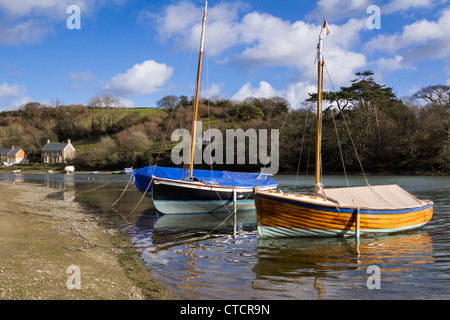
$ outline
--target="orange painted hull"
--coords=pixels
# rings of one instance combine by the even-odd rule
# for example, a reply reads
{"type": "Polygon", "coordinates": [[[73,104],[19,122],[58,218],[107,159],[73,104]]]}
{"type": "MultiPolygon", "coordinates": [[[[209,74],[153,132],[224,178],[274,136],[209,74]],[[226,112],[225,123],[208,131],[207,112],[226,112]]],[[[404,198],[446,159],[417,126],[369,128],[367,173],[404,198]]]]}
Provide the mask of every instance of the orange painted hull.
{"type": "Polygon", "coordinates": [[[260,236],[267,237],[300,236],[320,236],[353,235],[357,232],[357,216],[359,216],[359,234],[388,233],[402,231],[416,228],[422,226],[431,220],[433,212],[433,203],[428,201],[426,205],[412,208],[404,208],[385,210],[365,208],[361,209],[350,207],[340,207],[329,201],[324,201],[322,197],[316,196],[299,195],[283,196],[279,194],[267,192],[255,192],[255,202],[257,215],[258,231],[260,236]]]}

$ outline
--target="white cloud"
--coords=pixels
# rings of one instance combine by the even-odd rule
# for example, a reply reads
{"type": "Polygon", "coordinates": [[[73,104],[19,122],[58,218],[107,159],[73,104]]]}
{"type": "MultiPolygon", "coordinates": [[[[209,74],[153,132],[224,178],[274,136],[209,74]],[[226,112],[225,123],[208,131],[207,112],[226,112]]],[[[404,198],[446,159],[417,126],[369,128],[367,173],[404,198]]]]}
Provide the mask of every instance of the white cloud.
{"type": "MultiPolygon", "coordinates": [[[[153,13],[146,11],[141,12],[139,18],[140,22],[151,22],[155,27],[161,40],[166,41],[170,39],[174,41],[174,45],[179,48],[190,49],[199,45],[201,29],[202,9],[196,6],[191,2],[187,1],[180,2],[166,6],[162,13],[153,13]]],[[[210,7],[209,5],[208,10],[206,34],[207,44],[206,49],[207,53],[213,56],[225,50],[238,43],[240,31],[239,32],[238,14],[246,5],[240,2],[236,2],[230,3],[222,2],[210,7]]]]}
{"type": "Polygon", "coordinates": [[[354,76],[355,72],[359,71],[367,66],[367,60],[364,54],[348,51],[343,48],[336,47],[331,49],[327,55],[324,54],[325,58],[326,66],[327,70],[324,71],[324,84],[328,84],[331,79],[336,89],[343,84],[347,84],[354,76]],[[328,77],[327,72],[331,78],[330,80],[328,77]]]}
{"type": "Polygon", "coordinates": [[[372,4],[370,0],[351,0],[347,1],[337,0],[319,0],[316,7],[307,17],[307,19],[316,19],[321,22],[324,16],[329,21],[341,21],[349,18],[350,17],[361,16],[366,14],[367,7],[372,4]]]}
{"type": "Polygon", "coordinates": [[[12,45],[16,45],[22,43],[34,43],[38,42],[47,34],[52,32],[53,28],[46,23],[40,23],[34,19],[30,19],[23,22],[10,22],[5,20],[0,22],[0,44],[12,45]]]}
{"type": "Polygon", "coordinates": [[[67,12],[67,8],[72,5],[76,5],[79,6],[83,15],[90,15],[94,12],[101,6],[116,6],[124,3],[127,0],[76,0],[78,1],[70,0],[22,0],[18,1],[4,0],[0,0],[0,11],[4,12],[9,17],[19,17],[40,16],[49,18],[55,20],[65,20],[69,15],[67,12]]]}
{"type": "Polygon", "coordinates": [[[300,107],[303,102],[310,97],[308,93],[313,93],[317,92],[317,85],[314,85],[308,82],[297,82],[289,85],[284,95],[285,99],[291,104],[292,108],[296,109],[300,107]]]}
{"type": "MultiPolygon", "coordinates": [[[[266,13],[262,13],[255,11],[245,14],[239,21],[239,13],[249,7],[241,2],[226,3],[222,2],[214,6],[210,6],[208,10],[208,21],[206,29],[206,49],[210,55],[218,55],[232,47],[242,48],[239,58],[248,62],[275,65],[297,65],[309,57],[314,61],[314,54],[321,24],[307,23],[303,21],[290,22],[266,13]],[[311,54],[305,57],[305,51],[311,54]]],[[[160,13],[143,13],[147,18],[152,17],[156,29],[160,37],[167,40],[172,40],[179,46],[182,42],[182,47],[189,49],[194,45],[198,45],[200,40],[201,15],[202,9],[187,1],[183,1],[169,5],[160,13]]],[[[331,25],[333,31],[340,36],[328,41],[338,46],[346,47],[358,41],[360,31],[366,27],[366,19],[351,19],[341,26],[331,25]]],[[[351,6],[359,8],[368,1],[365,0],[352,0],[351,6]]],[[[331,1],[337,6],[342,1],[331,1]]],[[[225,61],[230,61],[229,57],[221,59],[225,61]]]]}
{"type": "Polygon", "coordinates": [[[71,80],[72,84],[70,85],[69,90],[81,90],[85,89],[89,86],[93,85],[95,77],[95,76],[89,69],[88,71],[74,72],[70,72],[70,73],[66,75],[67,79],[71,80]]]}
{"type": "Polygon", "coordinates": [[[162,16],[158,14],[148,14],[148,18],[155,18],[156,25],[158,32],[162,38],[167,38],[178,35],[182,34],[186,34],[187,30],[191,29],[193,24],[200,22],[201,17],[201,13],[198,9],[193,3],[184,1],[177,4],[171,4],[166,7],[162,16]]]}
{"type": "Polygon", "coordinates": [[[111,78],[111,79],[105,86],[105,90],[120,95],[133,95],[131,94],[143,95],[150,94],[161,90],[161,86],[170,78],[173,72],[173,68],[166,65],[158,63],[152,60],[147,60],[142,63],[135,65],[124,73],[120,73],[111,78]]]}
{"type": "Polygon", "coordinates": [[[5,82],[0,85],[0,99],[1,105],[0,109],[4,111],[7,110],[14,109],[32,100],[30,96],[26,96],[26,89],[23,85],[13,84],[9,84],[5,82]]]}
{"type": "Polygon", "coordinates": [[[404,60],[403,56],[397,55],[393,56],[395,57],[388,57],[390,58],[382,57],[375,61],[371,63],[371,65],[375,66],[376,70],[375,69],[375,74],[390,72],[391,72],[402,69],[414,69],[414,67],[413,67],[408,64],[404,63],[403,59],[404,60]]]}
{"type": "Polygon", "coordinates": [[[5,82],[2,84],[0,84],[0,101],[14,97],[20,96],[25,94],[26,90],[24,86],[22,85],[15,84],[9,85],[9,84],[5,82]]]}
{"type": "Polygon", "coordinates": [[[317,41],[320,28],[316,26],[299,21],[292,24],[269,14],[253,12],[244,16],[241,23],[241,42],[247,46],[238,57],[246,64],[261,65],[294,65],[303,64],[302,60],[314,61],[315,44],[317,41]]]}
{"type": "MultiPolygon", "coordinates": [[[[0,9],[1,9],[11,16],[15,16],[19,17],[28,16],[32,14],[48,14],[50,10],[53,14],[58,12],[65,13],[65,9],[70,5],[72,1],[68,0],[47,0],[43,1],[39,0],[26,0],[18,1],[0,0],[0,9]]],[[[81,4],[84,3],[80,0],[81,4]]]]}
{"type": "MultiPolygon", "coordinates": [[[[285,97],[289,94],[294,104],[298,104],[297,96],[309,97],[302,93],[294,94],[293,88],[297,87],[305,89],[312,80],[317,43],[322,21],[318,23],[309,23],[301,20],[292,22],[277,17],[270,14],[253,11],[240,16],[248,7],[242,4],[234,8],[234,3],[221,3],[208,9],[208,22],[206,30],[206,51],[217,58],[216,63],[229,66],[237,66],[251,71],[254,75],[258,72],[258,68],[277,67],[286,67],[291,69],[292,74],[286,89],[278,93],[267,81],[261,81],[255,89],[250,83],[246,83],[234,94],[233,99],[244,99],[249,96],[269,97],[277,95],[285,97]],[[292,78],[296,79],[294,85],[292,78]]],[[[344,9],[348,12],[363,8],[363,17],[359,19],[351,19],[340,25],[330,23],[331,33],[324,41],[324,54],[329,72],[336,87],[348,83],[352,78],[355,72],[366,66],[367,62],[365,55],[351,49],[356,46],[360,50],[360,32],[366,29],[366,9],[368,5],[368,0],[354,0],[344,5],[341,1],[318,1],[325,8],[341,8],[341,14],[344,9]]],[[[184,1],[167,6],[159,16],[154,16],[156,28],[160,37],[170,41],[187,49],[199,44],[200,33],[201,7],[197,7],[190,2],[184,1]]]]}
{"type": "Polygon", "coordinates": [[[12,100],[9,104],[9,106],[13,109],[15,109],[29,102],[33,101],[33,99],[31,97],[27,96],[23,96],[17,99],[12,100]]]}
{"type": "Polygon", "coordinates": [[[85,81],[92,80],[96,77],[95,76],[89,69],[88,71],[76,72],[70,72],[67,76],[68,79],[74,81],[85,81]]]}
{"type": "Polygon", "coordinates": [[[434,22],[424,19],[405,26],[404,25],[402,33],[398,33],[393,35],[380,35],[365,46],[370,49],[383,49],[389,52],[395,52],[399,50],[410,46],[427,44],[427,42],[441,38],[446,34],[439,23],[434,22]]]}
{"type": "Polygon", "coordinates": [[[414,8],[425,8],[431,6],[433,1],[431,0],[393,0],[393,1],[389,3],[384,6],[382,6],[381,10],[382,14],[389,14],[400,11],[405,11],[414,8]]]}
{"type": "Polygon", "coordinates": [[[236,94],[233,95],[231,99],[234,100],[244,100],[244,99],[249,97],[264,98],[268,98],[273,97],[278,95],[276,90],[267,82],[265,81],[261,81],[258,88],[253,88],[250,82],[248,82],[241,87],[236,94]]]}
{"type": "Polygon", "coordinates": [[[135,105],[134,101],[133,101],[129,99],[119,98],[120,103],[125,107],[130,108],[136,107],[135,106],[135,105]]]}
{"type": "Polygon", "coordinates": [[[286,90],[275,90],[271,85],[271,84],[265,81],[261,81],[258,88],[253,88],[250,82],[248,82],[241,87],[238,91],[231,99],[241,101],[249,97],[266,98],[270,98],[278,96],[286,99],[294,109],[300,107],[303,102],[309,97],[309,93],[313,93],[317,91],[317,85],[314,85],[308,82],[298,82],[289,84],[286,90]]]}
{"type": "MultiPolygon", "coordinates": [[[[218,63],[223,64],[244,66],[246,68],[273,66],[294,66],[302,74],[307,74],[307,78],[302,80],[310,80],[311,68],[315,58],[317,42],[321,24],[308,23],[303,21],[290,22],[266,13],[254,12],[247,13],[239,21],[239,13],[247,7],[240,3],[221,3],[209,8],[206,35],[206,51],[214,57],[226,53],[226,56],[218,57],[218,63]],[[233,47],[235,53],[231,55],[226,52],[233,47]]],[[[354,52],[349,48],[359,41],[359,32],[366,28],[366,19],[351,19],[344,24],[340,25],[330,24],[331,32],[339,36],[328,36],[324,43],[330,66],[337,65],[344,70],[339,70],[339,78],[348,81],[348,76],[352,74],[365,63],[365,58],[362,54],[354,52]]],[[[190,2],[183,1],[179,3],[167,6],[159,16],[155,16],[158,34],[163,38],[172,40],[178,45],[183,42],[183,47],[192,48],[193,44],[198,45],[200,34],[201,7],[196,7],[190,2]]],[[[352,7],[360,7],[365,1],[353,0],[352,7]]]]}
{"type": "MultiPolygon", "coordinates": [[[[221,2],[209,10],[208,15],[207,38],[207,53],[213,56],[215,56],[235,45],[239,43],[241,34],[239,21],[238,20],[238,13],[247,6],[243,3],[237,2],[231,3],[221,2]]],[[[197,30],[194,29],[193,35],[195,35],[193,40],[199,42],[200,27],[198,26],[197,30]]]]}
{"type": "MultiPolygon", "coordinates": [[[[351,0],[347,1],[337,0],[318,0],[316,7],[311,13],[307,15],[307,19],[314,19],[321,21],[325,16],[328,21],[343,21],[350,18],[360,17],[361,18],[365,17],[367,19],[368,16],[367,9],[370,5],[378,5],[374,1],[366,0],[351,0]]],[[[389,14],[406,11],[411,9],[426,8],[433,5],[433,0],[393,0],[381,7],[381,14],[389,14]]]]}
{"type": "MultiPolygon", "coordinates": [[[[66,9],[72,1],[66,0],[48,0],[44,1],[36,0],[10,1],[6,0],[0,0],[0,12],[2,15],[2,20],[0,24],[0,43],[10,45],[15,45],[23,43],[35,43],[40,41],[48,34],[54,32],[53,24],[67,18],[66,9]]],[[[80,5],[83,6],[83,1],[80,1],[80,5]]]]}
{"type": "Polygon", "coordinates": [[[403,51],[404,60],[407,62],[414,62],[425,58],[432,59],[436,59],[446,57],[450,54],[450,33],[447,31],[450,30],[450,8],[443,11],[440,17],[437,21],[431,21],[424,19],[404,26],[401,32],[390,35],[381,35],[368,42],[364,48],[371,50],[386,51],[392,54],[403,51]]]}
{"type": "Polygon", "coordinates": [[[210,99],[216,97],[220,97],[221,91],[222,91],[223,83],[219,84],[213,84],[207,89],[201,91],[201,96],[210,99]]]}
{"type": "MultiPolygon", "coordinates": [[[[332,33],[324,40],[323,47],[326,65],[335,89],[348,84],[354,77],[355,72],[373,68],[378,77],[390,72],[403,69],[415,70],[414,62],[424,59],[436,59],[450,56],[450,13],[450,9],[443,10],[435,21],[430,18],[419,20],[405,25],[397,33],[389,34],[390,29],[384,28],[377,32],[367,33],[367,7],[374,3],[367,0],[355,0],[344,2],[337,0],[319,0],[314,11],[306,18],[318,20],[307,20],[289,21],[270,14],[256,11],[250,11],[244,6],[233,8],[233,3],[222,3],[209,7],[206,35],[206,51],[216,58],[216,63],[222,66],[239,67],[250,72],[255,79],[252,83],[243,81],[239,90],[233,95],[233,99],[244,99],[249,96],[269,97],[274,96],[282,96],[295,106],[308,97],[313,81],[316,46],[323,16],[327,17],[332,33]],[[288,74],[285,88],[278,90],[273,88],[266,73],[261,79],[256,78],[259,71],[267,71],[269,67],[285,67],[291,73],[283,72],[284,76],[288,74]],[[360,42],[363,36],[372,37],[379,34],[364,45],[360,42]],[[343,21],[339,23],[330,23],[330,21],[343,21]]],[[[191,50],[193,46],[198,46],[200,33],[201,7],[186,0],[166,7],[157,18],[157,30],[159,35],[175,45],[191,50]]],[[[428,0],[390,0],[382,8],[382,14],[390,14],[434,6],[435,2],[428,0]]],[[[324,83],[328,84],[327,74],[324,83]]]]}
{"type": "MultiPolygon", "coordinates": [[[[242,24],[248,30],[253,31],[245,35],[242,40],[249,44],[238,57],[243,65],[264,66],[295,66],[298,70],[301,81],[311,81],[311,77],[316,53],[316,47],[320,30],[320,25],[311,24],[300,21],[290,23],[266,14],[252,13],[244,17],[242,24]]],[[[329,70],[335,84],[339,85],[350,80],[356,70],[366,65],[366,58],[363,54],[351,51],[350,47],[359,41],[359,31],[365,28],[365,20],[351,19],[341,26],[330,24],[331,33],[323,42],[323,53],[329,70]],[[333,37],[331,34],[340,35],[333,37]]]]}
{"type": "Polygon", "coordinates": [[[121,4],[125,0],[79,0],[75,2],[72,0],[24,0],[18,1],[4,0],[0,0],[0,14],[2,18],[0,24],[0,44],[15,45],[26,43],[34,43],[39,42],[47,35],[55,31],[54,25],[59,24],[66,20],[69,16],[66,9],[71,5],[79,5],[83,19],[91,16],[102,6],[121,4]]]}

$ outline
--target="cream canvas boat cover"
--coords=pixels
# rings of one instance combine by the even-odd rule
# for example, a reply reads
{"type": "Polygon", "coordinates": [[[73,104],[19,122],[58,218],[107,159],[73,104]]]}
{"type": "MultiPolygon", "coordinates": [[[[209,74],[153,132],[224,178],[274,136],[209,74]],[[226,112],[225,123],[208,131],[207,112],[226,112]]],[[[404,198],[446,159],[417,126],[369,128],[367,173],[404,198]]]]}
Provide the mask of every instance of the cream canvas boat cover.
{"type": "Polygon", "coordinates": [[[323,189],[322,194],[327,197],[338,202],[340,206],[348,206],[360,208],[389,209],[397,209],[423,206],[432,203],[431,201],[418,199],[397,185],[382,185],[380,186],[369,186],[327,189],[323,189]]]}

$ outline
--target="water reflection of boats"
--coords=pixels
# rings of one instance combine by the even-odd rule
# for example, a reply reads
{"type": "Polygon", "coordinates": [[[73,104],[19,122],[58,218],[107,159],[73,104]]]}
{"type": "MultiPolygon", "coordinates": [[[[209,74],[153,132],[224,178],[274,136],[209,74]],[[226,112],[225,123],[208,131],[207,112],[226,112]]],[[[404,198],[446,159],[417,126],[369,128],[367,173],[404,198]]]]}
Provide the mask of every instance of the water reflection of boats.
{"type": "MultiPolygon", "coordinates": [[[[160,232],[164,233],[165,235],[173,233],[190,233],[198,231],[204,231],[208,232],[218,228],[224,229],[225,228],[233,228],[234,224],[234,221],[230,214],[218,214],[216,213],[212,214],[204,213],[206,214],[182,215],[162,215],[155,221],[153,232],[154,234],[160,232]]],[[[254,228],[256,224],[256,219],[255,212],[245,212],[238,214],[236,228],[240,229],[248,227],[254,228]]]]}
{"type": "Polygon", "coordinates": [[[9,178],[7,179],[9,183],[17,183],[24,182],[24,175],[21,173],[17,173],[13,174],[5,175],[9,178]]]}
{"type": "Polygon", "coordinates": [[[254,289],[262,287],[265,280],[273,280],[278,277],[292,281],[301,286],[311,286],[311,279],[315,279],[313,285],[320,299],[324,291],[322,279],[331,279],[336,277],[343,271],[350,270],[366,269],[370,265],[376,265],[382,267],[383,273],[400,273],[413,271],[424,264],[434,263],[432,240],[427,231],[421,230],[416,232],[367,238],[362,238],[359,243],[345,238],[290,238],[282,239],[262,238],[258,239],[257,262],[252,270],[256,276],[253,282],[254,289]]]}
{"type": "Polygon", "coordinates": [[[236,289],[242,284],[236,274],[231,272],[228,267],[239,269],[238,265],[250,274],[248,260],[253,262],[253,257],[248,254],[247,241],[249,233],[255,236],[256,217],[254,212],[244,212],[237,216],[236,226],[237,230],[237,236],[233,236],[234,226],[234,218],[228,214],[159,215],[155,213],[150,213],[144,217],[141,216],[136,224],[141,230],[135,230],[136,235],[133,240],[134,245],[140,248],[142,258],[154,268],[161,271],[161,275],[166,283],[173,283],[178,289],[183,289],[183,294],[188,298],[198,298],[198,290],[205,290],[210,293],[212,298],[223,297],[225,293],[222,289],[229,290],[230,283],[237,282],[236,289]],[[219,286],[213,285],[218,278],[227,279],[225,288],[220,289],[220,295],[212,294],[219,286]]]}
{"type": "Polygon", "coordinates": [[[57,174],[59,175],[51,174],[47,174],[45,180],[45,186],[49,188],[55,189],[55,193],[51,196],[54,198],[57,198],[61,200],[73,200],[75,197],[75,184],[73,175],[65,175],[57,174]]]}

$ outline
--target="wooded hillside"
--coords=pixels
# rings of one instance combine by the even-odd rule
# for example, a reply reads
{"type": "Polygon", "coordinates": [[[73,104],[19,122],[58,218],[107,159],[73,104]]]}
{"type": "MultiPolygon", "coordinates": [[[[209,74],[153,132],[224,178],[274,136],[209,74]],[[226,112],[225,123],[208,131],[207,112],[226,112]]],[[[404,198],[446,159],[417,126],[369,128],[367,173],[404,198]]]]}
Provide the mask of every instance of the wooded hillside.
{"type": "MultiPolygon", "coordinates": [[[[411,97],[399,99],[391,88],[375,82],[370,71],[358,73],[349,86],[340,88],[338,92],[325,92],[323,107],[323,173],[343,173],[343,161],[347,172],[361,172],[355,149],[366,172],[379,173],[426,173],[449,174],[450,132],[450,86],[440,85],[424,87],[411,97]]],[[[171,133],[178,128],[191,129],[192,113],[192,100],[185,96],[167,96],[158,101],[157,108],[139,109],[124,108],[101,103],[104,96],[89,100],[89,105],[46,106],[36,102],[28,103],[17,110],[0,113],[0,147],[20,146],[27,154],[30,161],[40,162],[40,150],[47,140],[62,141],[70,139],[78,152],[73,164],[80,168],[121,169],[132,164],[135,168],[150,164],[171,165],[170,151],[178,142],[170,141],[171,133]]],[[[224,133],[226,129],[280,129],[280,171],[296,172],[298,168],[313,173],[315,141],[315,93],[299,108],[294,110],[285,99],[277,97],[268,99],[260,98],[248,98],[243,101],[231,101],[218,98],[210,100],[202,99],[199,108],[199,117],[203,122],[203,129],[216,128],[224,133]]],[[[259,170],[259,165],[217,166],[217,169],[238,170],[259,170]]]]}

